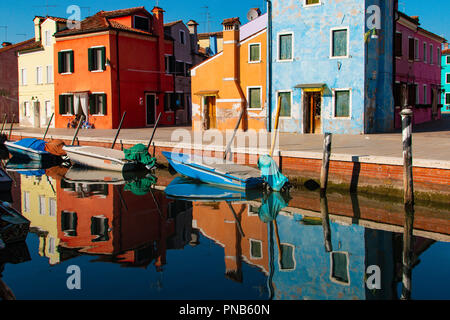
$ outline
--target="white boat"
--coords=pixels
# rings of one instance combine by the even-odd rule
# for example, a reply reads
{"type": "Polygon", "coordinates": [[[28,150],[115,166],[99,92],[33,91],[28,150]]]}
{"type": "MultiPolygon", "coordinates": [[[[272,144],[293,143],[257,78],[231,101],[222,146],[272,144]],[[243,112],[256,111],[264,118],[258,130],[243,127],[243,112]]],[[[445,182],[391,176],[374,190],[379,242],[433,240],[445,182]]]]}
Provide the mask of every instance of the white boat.
{"type": "Polygon", "coordinates": [[[80,167],[74,166],[69,169],[65,175],[64,180],[69,183],[97,184],[104,184],[121,185],[127,182],[123,176],[122,172],[105,170],[86,168],[88,167],[80,167]]]}
{"type": "Polygon", "coordinates": [[[63,149],[67,154],[70,160],[74,163],[83,166],[105,170],[116,171],[132,171],[142,169],[146,169],[144,165],[137,162],[126,159],[124,151],[92,146],[64,146],[63,149]]]}

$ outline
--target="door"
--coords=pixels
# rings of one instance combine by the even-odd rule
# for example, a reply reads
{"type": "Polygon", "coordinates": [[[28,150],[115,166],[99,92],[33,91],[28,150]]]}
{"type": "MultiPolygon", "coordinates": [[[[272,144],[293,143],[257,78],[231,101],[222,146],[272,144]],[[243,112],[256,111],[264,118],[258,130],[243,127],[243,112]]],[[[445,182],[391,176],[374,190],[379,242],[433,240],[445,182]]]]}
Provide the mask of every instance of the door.
{"type": "Polygon", "coordinates": [[[205,106],[208,112],[209,121],[209,125],[208,129],[215,129],[217,128],[216,119],[216,97],[214,96],[206,96],[205,99],[205,106]]]}
{"type": "Polygon", "coordinates": [[[34,122],[34,126],[35,128],[39,128],[40,126],[40,103],[38,102],[34,102],[33,104],[34,122]]]}
{"type": "Polygon", "coordinates": [[[304,123],[305,133],[320,134],[322,130],[321,129],[321,92],[305,92],[304,97],[304,123]]]}
{"type": "Polygon", "coordinates": [[[156,94],[146,94],[146,125],[149,126],[155,125],[156,119],[156,94]]]}

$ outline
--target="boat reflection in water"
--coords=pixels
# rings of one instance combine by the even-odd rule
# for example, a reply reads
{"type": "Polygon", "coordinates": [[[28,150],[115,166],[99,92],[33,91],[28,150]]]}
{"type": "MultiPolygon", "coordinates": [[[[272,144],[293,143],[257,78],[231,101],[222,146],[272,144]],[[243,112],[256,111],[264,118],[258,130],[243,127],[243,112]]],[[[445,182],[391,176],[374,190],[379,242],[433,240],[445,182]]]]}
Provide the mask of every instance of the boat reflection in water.
{"type": "MultiPolygon", "coordinates": [[[[400,299],[399,285],[406,273],[402,263],[405,216],[402,205],[351,195],[331,194],[322,200],[316,192],[294,192],[290,195],[275,193],[266,194],[221,188],[176,177],[170,184],[167,177],[160,173],[157,186],[155,176],[124,176],[120,173],[102,172],[78,168],[53,167],[45,170],[44,176],[13,173],[13,206],[31,221],[31,231],[39,241],[39,259],[47,261],[45,266],[33,257],[29,273],[45,274],[47,286],[36,286],[34,294],[39,298],[54,297],[59,291],[61,277],[66,276],[66,267],[73,264],[80,265],[84,273],[91,276],[89,283],[84,283],[82,298],[222,299],[400,299]],[[378,266],[381,271],[380,289],[369,289],[367,283],[369,266],[378,266]],[[144,279],[151,280],[156,275],[157,286],[142,283],[144,279]],[[103,285],[106,289],[98,291],[94,287],[103,285]],[[46,272],[49,263],[55,272],[46,272]],[[140,273],[143,267],[150,273],[140,273]],[[112,268],[118,266],[135,268],[112,268]],[[44,287],[46,291],[37,291],[44,287]]],[[[448,209],[423,207],[417,206],[413,225],[408,223],[408,265],[414,270],[420,263],[419,257],[437,241],[450,242],[448,209]]],[[[407,272],[409,296],[426,295],[426,291],[414,286],[413,272],[407,272]]],[[[13,277],[4,279],[19,298],[25,296],[26,288],[14,284],[13,277]]],[[[77,298],[65,290],[62,298],[77,298]]],[[[15,272],[12,267],[5,275],[15,272]]]]}
{"type": "Polygon", "coordinates": [[[5,247],[0,249],[0,300],[15,300],[15,296],[14,293],[8,285],[3,281],[2,277],[5,270],[5,265],[10,264],[14,264],[14,265],[26,262],[31,260],[30,254],[27,245],[24,241],[20,241],[22,242],[18,242],[6,245],[5,247]]]}

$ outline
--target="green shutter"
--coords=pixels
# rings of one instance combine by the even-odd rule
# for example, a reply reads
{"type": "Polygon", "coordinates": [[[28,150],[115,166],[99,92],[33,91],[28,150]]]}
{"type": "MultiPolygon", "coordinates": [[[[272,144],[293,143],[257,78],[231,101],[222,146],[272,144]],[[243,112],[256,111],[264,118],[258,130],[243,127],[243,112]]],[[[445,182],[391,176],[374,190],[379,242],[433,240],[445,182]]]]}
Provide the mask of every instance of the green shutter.
{"type": "Polygon", "coordinates": [[[92,115],[96,113],[95,106],[95,95],[93,94],[89,96],[89,111],[90,115],[92,115]]]}
{"type": "Polygon", "coordinates": [[[349,111],[350,105],[350,92],[348,91],[336,91],[335,96],[336,103],[335,110],[335,117],[349,117],[350,109],[349,111]]]}
{"type": "Polygon", "coordinates": [[[93,50],[92,48],[88,48],[88,70],[91,71],[94,69],[93,64],[93,50]]]}
{"type": "Polygon", "coordinates": [[[74,113],[74,96],[72,95],[70,96],[69,97],[69,113],[73,115],[74,113]]]}
{"type": "Polygon", "coordinates": [[[69,53],[69,58],[70,72],[73,73],[74,73],[74,53],[75,52],[71,51],[69,53]]]}
{"type": "Polygon", "coordinates": [[[58,73],[60,73],[60,74],[64,72],[63,67],[63,54],[62,52],[58,52],[58,73]]]}
{"type": "Polygon", "coordinates": [[[106,94],[102,94],[101,96],[102,100],[102,107],[100,111],[103,115],[106,115],[107,113],[107,105],[106,94]]]}
{"type": "Polygon", "coordinates": [[[102,70],[106,70],[106,49],[107,48],[103,47],[101,49],[101,54],[102,70]]]}
{"type": "Polygon", "coordinates": [[[332,56],[335,57],[343,56],[347,56],[347,30],[335,30],[337,31],[333,31],[333,52],[332,56]]]}
{"type": "Polygon", "coordinates": [[[281,96],[281,100],[280,115],[282,117],[290,117],[291,115],[291,92],[282,92],[278,94],[281,96]]]}
{"type": "Polygon", "coordinates": [[[66,114],[66,110],[65,103],[64,95],[60,95],[59,98],[59,114],[61,115],[66,114]]]}

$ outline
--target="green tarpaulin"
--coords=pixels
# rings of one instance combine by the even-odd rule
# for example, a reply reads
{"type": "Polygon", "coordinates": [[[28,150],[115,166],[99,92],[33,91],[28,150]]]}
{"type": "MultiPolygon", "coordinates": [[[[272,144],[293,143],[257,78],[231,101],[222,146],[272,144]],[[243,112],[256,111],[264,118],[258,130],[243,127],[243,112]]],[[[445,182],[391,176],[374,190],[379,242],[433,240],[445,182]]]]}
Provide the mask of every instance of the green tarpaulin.
{"type": "Polygon", "coordinates": [[[125,149],[124,151],[126,160],[136,161],[148,167],[153,167],[156,163],[156,159],[149,154],[146,146],[142,144],[138,144],[129,149],[125,149]]]}

